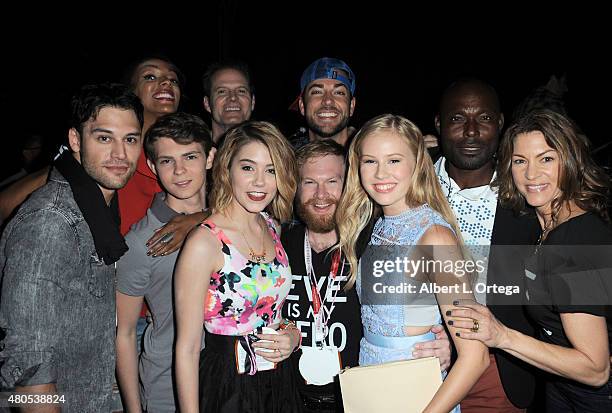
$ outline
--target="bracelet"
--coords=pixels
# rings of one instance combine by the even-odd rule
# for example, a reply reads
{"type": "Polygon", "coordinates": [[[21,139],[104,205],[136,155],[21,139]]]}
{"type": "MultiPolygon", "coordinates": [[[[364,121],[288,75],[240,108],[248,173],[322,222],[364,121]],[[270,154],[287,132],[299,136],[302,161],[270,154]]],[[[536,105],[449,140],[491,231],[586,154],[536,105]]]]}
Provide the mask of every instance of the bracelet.
{"type": "Polygon", "coordinates": [[[293,352],[295,352],[301,348],[302,342],[302,335],[300,331],[297,327],[294,321],[286,319],[282,319],[279,326],[279,330],[285,330],[290,328],[293,329],[297,330],[299,334],[299,340],[298,345],[294,348],[293,352]]]}

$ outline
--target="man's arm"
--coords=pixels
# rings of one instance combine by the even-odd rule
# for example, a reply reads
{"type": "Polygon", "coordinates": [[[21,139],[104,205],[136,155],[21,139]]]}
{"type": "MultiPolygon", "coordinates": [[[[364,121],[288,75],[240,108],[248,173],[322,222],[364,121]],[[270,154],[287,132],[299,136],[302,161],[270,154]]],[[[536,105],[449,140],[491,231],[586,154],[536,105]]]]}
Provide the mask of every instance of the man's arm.
{"type": "Polygon", "coordinates": [[[140,395],[140,391],[138,379],[138,359],[136,333],[136,328],[144,300],[142,296],[133,297],[122,293],[118,291],[116,294],[117,312],[117,317],[118,323],[116,341],[116,370],[120,388],[124,400],[125,406],[130,413],[141,412],[140,395]]]}
{"type": "Polygon", "coordinates": [[[451,356],[451,345],[446,331],[442,325],[436,325],[432,327],[430,331],[435,334],[436,338],[437,339],[419,343],[414,345],[414,350],[412,354],[414,359],[429,357],[439,357],[440,366],[442,371],[448,370],[450,366],[451,356]]]}
{"type": "Polygon", "coordinates": [[[6,335],[2,342],[4,347],[0,355],[0,386],[9,389],[16,387],[23,392],[39,391],[42,386],[55,386],[59,372],[57,370],[55,349],[61,338],[60,320],[65,316],[63,309],[67,294],[66,285],[78,264],[78,247],[75,233],[64,217],[56,211],[40,210],[24,216],[18,216],[16,223],[6,228],[3,241],[3,282],[0,304],[0,327],[4,330],[6,335]]]}
{"type": "Polygon", "coordinates": [[[0,221],[6,220],[19,205],[21,205],[30,194],[45,184],[49,175],[50,167],[45,167],[40,170],[27,175],[12,184],[0,192],[0,221]]]}
{"type": "MultiPolygon", "coordinates": [[[[147,256],[141,233],[137,230],[132,230],[126,235],[125,239],[129,249],[117,263],[117,287],[116,296],[117,318],[116,352],[116,371],[124,407],[130,413],[141,412],[136,328],[143,304],[145,295],[149,287],[151,276],[151,258],[147,256]]],[[[167,293],[171,295],[170,289],[167,293]]]]}

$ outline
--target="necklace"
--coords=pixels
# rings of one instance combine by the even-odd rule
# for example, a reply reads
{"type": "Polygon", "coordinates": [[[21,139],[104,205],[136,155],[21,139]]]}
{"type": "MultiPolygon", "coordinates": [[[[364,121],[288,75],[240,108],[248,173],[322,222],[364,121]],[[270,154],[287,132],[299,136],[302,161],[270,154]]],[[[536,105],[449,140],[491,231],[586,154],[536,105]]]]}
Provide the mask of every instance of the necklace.
{"type": "Polygon", "coordinates": [[[547,223],[549,224],[546,224],[539,236],[537,242],[536,241],[535,253],[538,253],[540,248],[545,240],[548,234],[552,228],[552,223],[547,223]]]}
{"type": "Polygon", "coordinates": [[[266,255],[264,241],[264,235],[265,231],[262,231],[262,238],[261,242],[262,248],[262,253],[258,254],[256,253],[249,243],[243,231],[242,230],[240,231],[249,249],[249,254],[251,261],[256,262],[258,265],[262,262],[266,261],[266,255]]]}
{"type": "Polygon", "coordinates": [[[544,229],[541,233],[536,243],[537,245],[541,245],[544,241],[545,240],[547,235],[549,231],[548,229],[544,229]]]}

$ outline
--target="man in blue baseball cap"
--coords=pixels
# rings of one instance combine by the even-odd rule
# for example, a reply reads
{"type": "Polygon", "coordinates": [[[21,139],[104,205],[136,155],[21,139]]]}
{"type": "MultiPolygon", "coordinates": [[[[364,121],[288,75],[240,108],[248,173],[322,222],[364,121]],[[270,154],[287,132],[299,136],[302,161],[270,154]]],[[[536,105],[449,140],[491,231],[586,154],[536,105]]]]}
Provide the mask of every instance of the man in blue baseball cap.
{"type": "Polygon", "coordinates": [[[322,139],[331,139],[346,147],[350,137],[348,123],[355,109],[355,76],[352,70],[344,61],[335,58],[323,57],[310,64],[303,73],[300,81],[301,93],[292,108],[299,108],[300,113],[304,116],[308,127],[308,137],[294,142],[294,146],[299,147],[306,143],[322,139]]]}

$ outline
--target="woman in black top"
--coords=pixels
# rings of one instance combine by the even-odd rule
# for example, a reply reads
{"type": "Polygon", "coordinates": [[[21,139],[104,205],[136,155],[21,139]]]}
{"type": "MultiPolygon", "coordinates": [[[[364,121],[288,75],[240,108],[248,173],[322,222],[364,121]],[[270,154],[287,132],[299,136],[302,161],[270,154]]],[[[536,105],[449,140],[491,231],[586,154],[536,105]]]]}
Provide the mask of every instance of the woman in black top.
{"type": "Polygon", "coordinates": [[[458,335],[466,339],[478,339],[488,346],[502,349],[518,358],[547,372],[546,393],[546,410],[553,412],[612,412],[612,382],[610,378],[610,348],[612,341],[612,316],[610,310],[612,283],[610,256],[601,245],[612,244],[612,234],[607,209],[610,180],[591,158],[587,139],[569,119],[551,111],[537,111],[523,117],[508,129],[500,146],[498,172],[499,200],[518,211],[524,211],[526,203],[535,208],[542,230],[535,252],[526,269],[527,311],[540,328],[538,340],[506,327],[497,320],[486,307],[471,303],[459,303],[462,308],[452,310],[453,324],[463,329],[458,335]]]}

